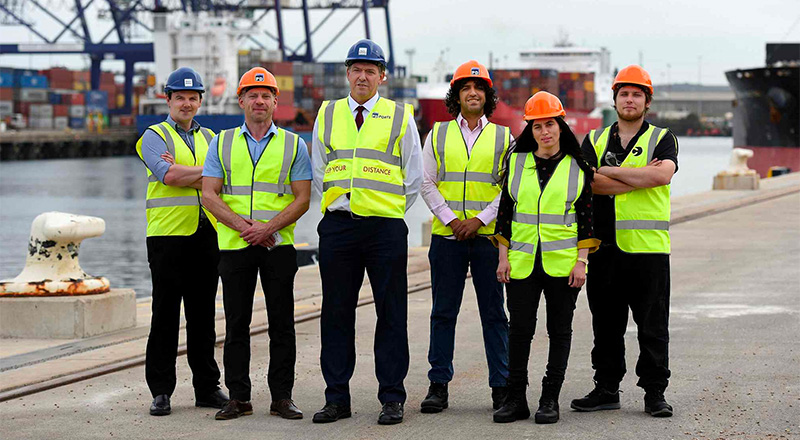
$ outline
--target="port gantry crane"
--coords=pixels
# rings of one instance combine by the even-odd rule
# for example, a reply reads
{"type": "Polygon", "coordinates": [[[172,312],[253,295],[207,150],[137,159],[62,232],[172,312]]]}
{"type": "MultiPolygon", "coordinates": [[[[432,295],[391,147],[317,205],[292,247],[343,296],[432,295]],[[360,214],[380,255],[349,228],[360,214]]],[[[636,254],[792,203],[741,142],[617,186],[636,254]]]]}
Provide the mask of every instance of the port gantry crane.
{"type": "MultiPolygon", "coordinates": [[[[222,14],[233,13],[242,19],[249,20],[252,28],[261,30],[265,36],[276,43],[284,61],[314,62],[359,18],[363,19],[366,38],[372,38],[368,10],[373,9],[384,9],[389,54],[388,71],[394,73],[393,45],[388,0],[85,0],[63,1],[41,0],[0,0],[0,25],[24,27],[29,35],[20,31],[18,40],[26,40],[32,35],[41,42],[7,44],[8,37],[2,39],[5,44],[0,44],[0,55],[23,54],[77,54],[88,55],[91,61],[91,89],[98,90],[100,83],[100,67],[103,60],[123,60],[125,65],[124,84],[125,106],[110,111],[111,114],[130,114],[132,104],[134,63],[154,61],[152,14],[173,12],[222,14]],[[325,44],[315,55],[311,38],[339,10],[356,11],[325,44]],[[293,49],[287,47],[283,29],[284,15],[288,11],[301,11],[305,38],[293,49]],[[311,28],[310,10],[328,10],[327,14],[311,28]],[[274,11],[275,19],[272,31],[261,26],[268,14],[274,11]]],[[[267,48],[266,44],[254,36],[260,33],[254,33],[244,37],[262,48],[267,48]]]]}

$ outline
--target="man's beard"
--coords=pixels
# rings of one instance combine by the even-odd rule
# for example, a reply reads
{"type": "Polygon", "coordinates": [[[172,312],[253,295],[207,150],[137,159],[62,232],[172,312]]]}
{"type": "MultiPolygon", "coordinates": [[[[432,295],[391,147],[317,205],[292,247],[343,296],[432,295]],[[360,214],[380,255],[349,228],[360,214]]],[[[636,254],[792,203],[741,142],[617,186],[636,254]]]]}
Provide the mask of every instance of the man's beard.
{"type": "Polygon", "coordinates": [[[636,115],[634,116],[626,116],[621,112],[617,109],[615,108],[616,111],[619,119],[623,120],[627,122],[635,122],[643,118],[647,110],[646,108],[636,115]]]}

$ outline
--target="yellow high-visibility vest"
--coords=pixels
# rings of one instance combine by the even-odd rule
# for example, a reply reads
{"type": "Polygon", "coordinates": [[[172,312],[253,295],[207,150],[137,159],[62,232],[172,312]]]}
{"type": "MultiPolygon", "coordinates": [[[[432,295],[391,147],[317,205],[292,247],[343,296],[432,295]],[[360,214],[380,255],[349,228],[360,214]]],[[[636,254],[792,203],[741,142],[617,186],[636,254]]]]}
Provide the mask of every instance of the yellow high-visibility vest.
{"type": "MultiPolygon", "coordinates": [[[[190,236],[197,230],[201,208],[216,228],[216,220],[211,213],[201,206],[201,191],[190,187],[177,187],[164,184],[147,168],[148,183],[146,199],[147,236],[190,236]]],[[[215,134],[210,129],[204,128],[195,131],[193,136],[194,144],[194,153],[170,124],[165,121],[158,124],[151,125],[148,129],[156,133],[165,141],[168,151],[175,160],[175,164],[190,166],[203,166],[208,149],[208,144],[215,134]]],[[[136,148],[138,156],[144,161],[142,153],[142,137],[137,141],[136,148]]]]}
{"type": "Polygon", "coordinates": [[[585,177],[576,160],[570,156],[565,156],[559,163],[542,192],[540,185],[534,155],[530,153],[513,153],[509,166],[508,193],[515,202],[515,208],[512,217],[512,234],[509,246],[508,257],[511,268],[510,277],[514,279],[525,279],[533,272],[537,247],[540,241],[543,269],[551,277],[564,277],[569,275],[578,258],[578,249],[577,224],[575,204],[585,185],[585,177]]]}
{"type": "MultiPolygon", "coordinates": [[[[290,171],[296,155],[299,136],[283,129],[279,128],[269,141],[261,156],[254,165],[250,155],[245,134],[239,128],[224,130],[219,134],[218,151],[223,170],[223,185],[220,196],[233,212],[244,218],[256,220],[267,223],[296,199],[291,190],[290,171]]],[[[247,247],[248,243],[239,237],[240,232],[220,223],[218,230],[219,250],[235,250],[247,247]]],[[[295,222],[279,230],[282,240],[279,245],[294,245],[294,234],[295,222]]]]}
{"type": "MultiPolygon", "coordinates": [[[[500,165],[510,143],[510,129],[490,123],[484,127],[469,153],[458,124],[456,120],[443,123],[436,122],[430,135],[432,147],[437,164],[437,187],[450,208],[459,220],[474,218],[492,202],[500,192],[500,165]]],[[[453,235],[452,229],[441,222],[438,218],[434,217],[432,233],[436,235],[448,236],[453,235]]],[[[495,220],[477,229],[479,235],[490,235],[494,233],[495,220]]]]}
{"type": "MultiPolygon", "coordinates": [[[[616,243],[620,250],[631,253],[652,253],[669,254],[671,250],[669,229],[671,205],[670,200],[670,184],[651,188],[639,188],[632,191],[614,196],[615,224],[616,243]]],[[[634,168],[644,167],[651,161],[657,144],[667,133],[666,129],[650,125],[648,129],[640,136],[630,152],[620,166],[634,168]]],[[[600,130],[590,130],[589,137],[598,158],[598,169],[607,150],[610,126],[600,130]]]]}
{"type": "Polygon", "coordinates": [[[404,218],[406,202],[400,145],[405,135],[409,119],[413,118],[413,106],[379,98],[372,110],[365,118],[361,130],[357,128],[346,97],[333,102],[325,101],[320,108],[317,119],[319,139],[326,149],[327,161],[323,182],[321,209],[323,213],[334,200],[343,195],[349,194],[350,209],[355,214],[363,216],[375,216],[393,218],[404,218]]]}

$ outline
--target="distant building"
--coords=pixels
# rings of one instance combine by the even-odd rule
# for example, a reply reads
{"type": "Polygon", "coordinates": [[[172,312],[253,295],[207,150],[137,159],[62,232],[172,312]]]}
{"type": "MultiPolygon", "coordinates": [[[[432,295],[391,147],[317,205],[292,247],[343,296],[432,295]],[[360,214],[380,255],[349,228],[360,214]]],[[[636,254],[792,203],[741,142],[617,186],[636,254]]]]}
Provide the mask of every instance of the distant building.
{"type": "Polygon", "coordinates": [[[651,111],[658,113],[659,117],[669,119],[680,119],[691,113],[704,117],[723,117],[733,111],[733,101],[735,97],[734,93],[729,86],[706,86],[691,84],[682,84],[662,85],[658,84],[656,88],[651,111]]]}

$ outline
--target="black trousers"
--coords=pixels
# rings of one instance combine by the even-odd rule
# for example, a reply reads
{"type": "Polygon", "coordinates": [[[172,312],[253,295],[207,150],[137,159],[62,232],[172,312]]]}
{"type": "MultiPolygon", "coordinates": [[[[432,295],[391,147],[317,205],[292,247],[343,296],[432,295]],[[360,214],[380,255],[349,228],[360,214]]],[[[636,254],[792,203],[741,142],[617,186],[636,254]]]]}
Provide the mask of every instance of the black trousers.
{"type": "Polygon", "coordinates": [[[568,286],[568,277],[551,277],[543,271],[540,253],[536,258],[533,271],[527,278],[520,280],[511,279],[506,288],[507,294],[507,303],[510,317],[509,330],[509,384],[513,386],[528,384],[528,365],[532,340],[536,329],[538,307],[543,290],[546,303],[546,324],[549,340],[549,349],[546,376],[552,380],[562,382],[564,379],[571,347],[573,315],[580,289],[568,286]]]}
{"type": "Polygon", "coordinates": [[[667,387],[670,371],[668,367],[670,275],[669,254],[631,254],[623,252],[614,245],[608,245],[590,255],[591,274],[587,278],[587,297],[592,315],[594,338],[594,346],[591,357],[595,374],[594,379],[599,383],[614,387],[618,386],[626,372],[624,335],[626,331],[629,309],[637,326],[637,334],[640,352],[635,372],[639,378],[638,385],[643,388],[657,388],[662,390],[667,387]]]}
{"type": "Polygon", "coordinates": [[[379,383],[378,396],[381,403],[394,402],[405,402],[406,394],[403,383],[408,371],[409,355],[407,328],[407,228],[403,219],[373,217],[354,219],[344,212],[330,213],[325,214],[318,227],[320,259],[319,263],[323,292],[321,319],[321,368],[326,384],[325,396],[328,403],[350,404],[349,382],[355,367],[355,334],[356,306],[365,271],[369,277],[374,299],[377,318],[374,343],[374,355],[376,375],[379,383]]]}
{"type": "Polygon", "coordinates": [[[251,382],[249,374],[251,353],[250,340],[250,329],[257,278],[259,274],[265,298],[268,322],[269,350],[269,364],[267,381],[273,401],[291,398],[293,388],[296,357],[296,340],[294,324],[294,281],[297,270],[296,252],[293,246],[285,245],[269,250],[260,246],[249,246],[240,250],[221,252],[219,269],[223,285],[223,300],[226,319],[226,335],[223,359],[225,370],[225,383],[232,399],[248,402],[251,398],[251,382]]]}
{"type": "Polygon", "coordinates": [[[218,389],[220,372],[214,357],[215,329],[215,300],[218,284],[217,268],[219,257],[216,232],[208,220],[203,220],[194,235],[188,236],[147,237],[147,250],[153,285],[151,326],[146,349],[145,377],[152,396],[164,394],[171,395],[176,387],[176,360],[179,337],[181,302],[183,302],[186,325],[187,358],[193,377],[192,381],[196,396],[203,396],[218,389]]]}

